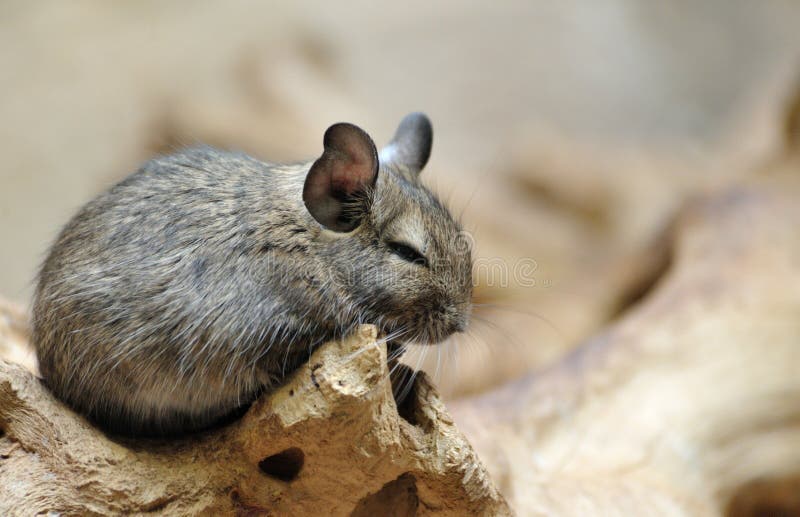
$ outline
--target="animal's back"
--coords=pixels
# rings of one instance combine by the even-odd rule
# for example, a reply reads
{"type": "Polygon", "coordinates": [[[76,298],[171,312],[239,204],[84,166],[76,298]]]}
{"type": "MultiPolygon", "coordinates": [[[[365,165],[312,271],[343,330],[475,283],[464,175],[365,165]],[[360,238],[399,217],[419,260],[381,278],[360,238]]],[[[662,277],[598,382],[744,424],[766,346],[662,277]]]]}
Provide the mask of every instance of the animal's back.
{"type": "Polygon", "coordinates": [[[271,246],[276,236],[269,234],[269,219],[291,210],[301,188],[292,169],[273,168],[247,157],[201,147],[154,160],[82,209],[64,229],[44,265],[34,307],[34,338],[42,372],[51,389],[78,409],[117,428],[159,433],[202,427],[240,405],[260,387],[254,357],[259,347],[243,343],[263,338],[252,323],[268,321],[277,313],[281,300],[269,294],[267,255],[256,247],[271,246]],[[263,298],[259,305],[246,302],[256,293],[263,298]]]}

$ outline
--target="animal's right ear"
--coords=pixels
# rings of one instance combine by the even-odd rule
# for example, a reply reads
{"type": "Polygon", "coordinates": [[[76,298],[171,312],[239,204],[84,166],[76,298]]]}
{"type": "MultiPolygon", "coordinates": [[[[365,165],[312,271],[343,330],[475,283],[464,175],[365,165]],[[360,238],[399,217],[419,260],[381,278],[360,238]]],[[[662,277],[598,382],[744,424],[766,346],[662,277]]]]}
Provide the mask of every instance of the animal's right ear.
{"type": "Polygon", "coordinates": [[[338,123],[328,128],[323,138],[324,150],[322,156],[313,163],[306,178],[303,191],[303,198],[305,205],[314,219],[327,228],[339,232],[351,231],[357,227],[366,213],[368,197],[376,181],[378,172],[378,154],[374,143],[370,136],[357,126],[346,123],[338,123]]]}
{"type": "Polygon", "coordinates": [[[433,132],[431,122],[424,113],[416,112],[405,116],[401,122],[391,142],[380,151],[380,159],[383,164],[395,166],[408,180],[415,181],[426,164],[430,156],[432,144],[433,132]]]}

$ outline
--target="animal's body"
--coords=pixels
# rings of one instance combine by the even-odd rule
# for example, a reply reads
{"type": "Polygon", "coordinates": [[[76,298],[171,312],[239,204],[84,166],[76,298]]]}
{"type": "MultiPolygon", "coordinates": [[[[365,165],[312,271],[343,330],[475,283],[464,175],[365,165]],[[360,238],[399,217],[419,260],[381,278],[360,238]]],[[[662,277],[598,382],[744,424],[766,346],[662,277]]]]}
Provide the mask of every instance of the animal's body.
{"type": "Polygon", "coordinates": [[[294,165],[267,164],[245,155],[198,147],[155,159],[86,205],[64,228],[41,269],[34,307],[34,341],[44,380],[55,394],[105,428],[127,434],[177,434],[205,428],[252,400],[260,390],[272,388],[303,363],[318,344],[349,334],[359,323],[371,323],[402,341],[436,343],[467,325],[471,291],[471,252],[458,244],[460,227],[434,195],[420,183],[417,175],[428,159],[431,141],[430,124],[422,114],[412,114],[404,120],[391,144],[378,156],[370,136],[351,124],[331,125],[325,136],[325,152],[316,162],[294,165]]]}

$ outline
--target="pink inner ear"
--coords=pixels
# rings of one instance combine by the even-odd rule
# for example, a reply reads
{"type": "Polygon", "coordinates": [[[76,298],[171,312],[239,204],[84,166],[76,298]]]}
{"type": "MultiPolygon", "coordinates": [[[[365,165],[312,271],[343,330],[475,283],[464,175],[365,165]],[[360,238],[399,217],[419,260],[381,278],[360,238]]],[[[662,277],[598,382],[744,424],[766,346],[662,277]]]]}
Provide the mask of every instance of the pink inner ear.
{"type": "Polygon", "coordinates": [[[360,193],[365,193],[374,183],[377,177],[378,159],[374,144],[368,135],[358,128],[350,124],[341,123],[330,127],[326,132],[323,140],[324,150],[323,155],[312,164],[304,185],[303,200],[311,215],[321,224],[336,231],[351,231],[359,222],[359,214],[346,212],[345,203],[360,193]]]}
{"type": "MultiPolygon", "coordinates": [[[[350,195],[365,190],[374,182],[377,165],[374,147],[369,141],[365,141],[356,134],[347,134],[334,141],[331,151],[336,154],[332,155],[333,170],[331,176],[331,184],[332,190],[350,195]]],[[[368,138],[365,133],[364,137],[368,138]]]]}
{"type": "Polygon", "coordinates": [[[372,183],[373,167],[370,160],[367,160],[351,155],[343,159],[336,164],[331,179],[332,190],[350,195],[363,190],[372,183]]]}

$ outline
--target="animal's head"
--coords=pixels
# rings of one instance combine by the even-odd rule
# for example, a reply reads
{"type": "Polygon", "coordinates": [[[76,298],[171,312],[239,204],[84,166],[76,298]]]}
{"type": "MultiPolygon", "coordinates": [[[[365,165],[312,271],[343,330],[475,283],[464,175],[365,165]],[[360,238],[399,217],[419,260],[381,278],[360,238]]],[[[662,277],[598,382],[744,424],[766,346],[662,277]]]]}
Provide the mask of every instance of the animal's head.
{"type": "Polygon", "coordinates": [[[338,281],[345,283],[359,321],[378,324],[386,333],[396,332],[400,340],[435,344],[453,333],[465,330],[471,309],[472,277],[472,260],[470,242],[458,223],[436,196],[420,182],[420,173],[431,155],[432,129],[429,119],[421,113],[413,113],[404,118],[391,142],[379,154],[372,139],[361,129],[351,124],[342,123],[331,126],[324,135],[324,153],[311,167],[305,181],[303,199],[311,215],[330,235],[328,256],[338,281]]]}

